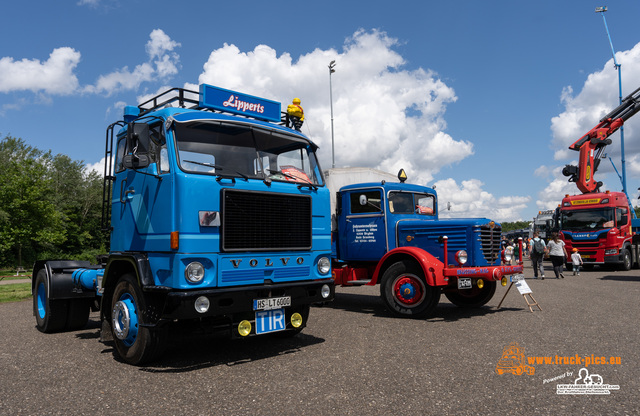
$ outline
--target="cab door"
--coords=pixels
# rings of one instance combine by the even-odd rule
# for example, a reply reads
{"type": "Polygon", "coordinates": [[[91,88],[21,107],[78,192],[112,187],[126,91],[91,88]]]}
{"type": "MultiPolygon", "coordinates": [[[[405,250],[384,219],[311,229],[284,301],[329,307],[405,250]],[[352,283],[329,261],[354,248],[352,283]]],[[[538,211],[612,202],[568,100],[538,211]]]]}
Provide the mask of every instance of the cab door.
{"type": "Polygon", "coordinates": [[[377,261],[387,252],[387,241],[386,241],[384,208],[381,189],[367,189],[365,190],[351,190],[341,194],[343,215],[341,215],[339,225],[341,250],[343,260],[354,261],[377,261]]]}
{"type": "Polygon", "coordinates": [[[148,166],[134,169],[124,167],[122,160],[127,153],[125,137],[118,138],[112,197],[111,234],[111,251],[170,251],[170,235],[173,223],[172,218],[173,205],[171,201],[172,184],[166,146],[158,140],[159,134],[156,129],[156,141],[150,145],[148,151],[150,162],[148,166]]]}

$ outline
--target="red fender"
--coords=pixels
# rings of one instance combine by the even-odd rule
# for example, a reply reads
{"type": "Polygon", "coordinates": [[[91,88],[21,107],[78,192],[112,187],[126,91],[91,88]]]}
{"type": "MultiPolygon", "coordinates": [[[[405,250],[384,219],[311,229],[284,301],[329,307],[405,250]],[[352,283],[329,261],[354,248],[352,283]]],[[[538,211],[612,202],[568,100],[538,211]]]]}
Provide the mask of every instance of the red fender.
{"type": "Polygon", "coordinates": [[[408,246],[396,248],[386,253],[378,263],[371,281],[369,285],[377,285],[380,271],[389,258],[400,254],[405,256],[407,255],[413,258],[421,267],[424,273],[426,279],[426,283],[431,286],[440,286],[447,285],[447,281],[444,276],[444,264],[438,259],[421,248],[408,246]]]}

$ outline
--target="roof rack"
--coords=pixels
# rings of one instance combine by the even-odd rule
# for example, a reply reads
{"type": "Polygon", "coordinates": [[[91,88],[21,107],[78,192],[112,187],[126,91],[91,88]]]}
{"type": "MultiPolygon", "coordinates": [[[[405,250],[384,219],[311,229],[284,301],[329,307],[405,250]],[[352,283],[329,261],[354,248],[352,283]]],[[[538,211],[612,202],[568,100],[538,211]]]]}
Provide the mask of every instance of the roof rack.
{"type": "MultiPolygon", "coordinates": [[[[179,107],[216,113],[223,111],[218,111],[208,108],[200,106],[200,96],[199,92],[182,88],[174,87],[138,105],[140,112],[139,117],[143,116],[151,112],[164,108],[172,103],[177,102],[179,107]]],[[[296,126],[294,121],[285,111],[281,111],[281,119],[279,125],[298,130],[299,132],[299,126],[296,126]]],[[[253,117],[243,115],[233,114],[236,116],[253,119],[253,117]]]]}
{"type": "Polygon", "coordinates": [[[182,88],[172,88],[140,104],[138,107],[141,111],[140,116],[162,108],[174,102],[178,102],[179,107],[183,108],[200,109],[199,102],[199,93],[195,91],[182,88]],[[189,97],[187,94],[196,96],[196,98],[189,97]],[[187,108],[187,103],[193,105],[187,108]],[[176,95],[169,96],[172,92],[176,95]],[[150,104],[150,107],[146,107],[150,104]],[[160,101],[162,99],[165,101],[160,101]]]}

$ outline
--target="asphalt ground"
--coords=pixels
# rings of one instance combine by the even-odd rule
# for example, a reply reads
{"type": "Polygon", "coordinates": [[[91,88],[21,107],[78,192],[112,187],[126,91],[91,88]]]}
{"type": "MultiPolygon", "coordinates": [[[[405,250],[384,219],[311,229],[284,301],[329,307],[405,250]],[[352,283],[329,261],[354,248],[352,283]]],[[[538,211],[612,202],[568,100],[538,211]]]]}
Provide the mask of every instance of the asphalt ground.
{"type": "Polygon", "coordinates": [[[638,304],[640,297],[640,271],[592,271],[556,280],[547,264],[547,280],[533,280],[531,267],[525,267],[526,282],[542,309],[530,312],[523,296],[512,286],[500,310],[496,308],[507,290],[501,287],[486,307],[469,310],[456,307],[443,297],[434,317],[422,320],[397,319],[386,312],[377,287],[340,288],[332,305],[312,308],[310,322],[302,333],[292,338],[258,337],[241,341],[215,338],[176,339],[161,360],[141,368],[118,362],[112,345],[99,342],[98,314],[92,314],[87,328],[73,332],[44,335],[36,329],[30,301],[0,304],[0,415],[123,415],[422,415],[433,414],[458,415],[599,415],[638,414],[640,407],[640,337],[638,333],[638,304]],[[496,374],[504,348],[517,342],[527,358],[551,357],[553,364],[533,364],[534,374],[496,374]],[[601,385],[577,394],[558,394],[558,384],[575,384],[584,367],[601,385]],[[575,358],[614,357],[614,364],[575,362],[575,358]],[[568,362],[555,363],[555,356],[566,357],[568,362]],[[612,385],[608,394],[600,394],[604,385],[612,385]]]}

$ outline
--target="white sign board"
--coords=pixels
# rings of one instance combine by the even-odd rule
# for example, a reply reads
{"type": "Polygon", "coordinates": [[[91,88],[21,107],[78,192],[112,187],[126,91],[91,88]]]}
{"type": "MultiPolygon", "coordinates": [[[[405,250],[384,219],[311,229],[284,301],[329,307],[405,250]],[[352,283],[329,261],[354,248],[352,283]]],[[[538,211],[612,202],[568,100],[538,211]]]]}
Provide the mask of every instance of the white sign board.
{"type": "Polygon", "coordinates": [[[522,279],[515,282],[515,286],[516,286],[519,292],[519,293],[523,295],[532,293],[532,291],[524,279],[522,279]]]}

